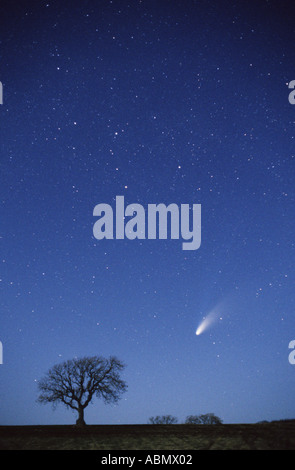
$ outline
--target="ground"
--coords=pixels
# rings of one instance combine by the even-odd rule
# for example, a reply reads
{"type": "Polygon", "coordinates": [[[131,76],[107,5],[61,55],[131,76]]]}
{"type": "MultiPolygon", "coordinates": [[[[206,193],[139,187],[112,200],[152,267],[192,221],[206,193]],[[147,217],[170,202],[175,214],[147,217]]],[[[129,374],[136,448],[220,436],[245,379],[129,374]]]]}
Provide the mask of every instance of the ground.
{"type": "Polygon", "coordinates": [[[0,450],[6,450],[150,450],[257,450],[280,449],[285,450],[290,449],[295,450],[295,420],[255,424],[196,425],[89,425],[82,428],[70,425],[46,426],[0,426],[0,450]]]}

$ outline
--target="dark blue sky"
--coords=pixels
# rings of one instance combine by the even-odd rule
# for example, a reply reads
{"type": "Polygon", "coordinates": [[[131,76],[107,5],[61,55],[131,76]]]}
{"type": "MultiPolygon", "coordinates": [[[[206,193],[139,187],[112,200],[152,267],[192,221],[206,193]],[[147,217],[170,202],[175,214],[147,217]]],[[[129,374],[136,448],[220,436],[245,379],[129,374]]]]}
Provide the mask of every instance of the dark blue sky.
{"type": "Polygon", "coordinates": [[[226,422],[251,422],[295,417],[294,391],[295,369],[288,361],[288,343],[295,338],[295,294],[294,147],[295,107],[288,102],[288,83],[295,78],[293,2],[269,1],[250,2],[234,1],[69,1],[1,2],[0,80],[3,84],[3,104],[0,108],[1,180],[1,298],[0,338],[4,352],[0,373],[0,424],[72,424],[76,418],[70,411],[36,404],[37,382],[55,362],[88,355],[117,355],[127,366],[123,376],[130,388],[115,408],[97,401],[86,409],[85,418],[88,424],[145,423],[151,415],[173,414],[182,422],[187,415],[213,412],[226,422]],[[93,236],[93,208],[101,202],[114,206],[116,195],[124,195],[126,204],[202,204],[202,245],[197,251],[182,251],[181,240],[96,240],[93,236]],[[214,310],[217,321],[201,335],[195,335],[199,323],[214,310]]]}

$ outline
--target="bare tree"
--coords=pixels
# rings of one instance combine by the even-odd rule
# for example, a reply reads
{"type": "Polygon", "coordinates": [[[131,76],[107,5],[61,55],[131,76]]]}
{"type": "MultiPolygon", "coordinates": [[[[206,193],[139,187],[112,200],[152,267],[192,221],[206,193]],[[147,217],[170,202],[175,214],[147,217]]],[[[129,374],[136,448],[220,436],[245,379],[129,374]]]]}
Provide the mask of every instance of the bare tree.
{"type": "Polygon", "coordinates": [[[149,424],[177,424],[178,420],[176,417],[169,415],[161,415],[163,416],[150,417],[149,420],[149,424]]]}
{"type": "Polygon", "coordinates": [[[50,403],[54,406],[60,403],[78,412],[77,425],[85,425],[84,416],[84,410],[92,401],[94,397],[102,398],[105,403],[116,403],[120,398],[121,394],[127,390],[127,386],[125,382],[120,379],[120,371],[124,368],[124,364],[115,357],[105,358],[96,356],[70,360],[53,366],[47,373],[38,383],[40,394],[37,401],[44,404],[50,403]]]}
{"type": "Polygon", "coordinates": [[[222,424],[222,420],[218,417],[212,413],[207,413],[209,414],[197,415],[188,415],[185,421],[185,424],[208,424],[212,425],[217,424],[222,424]]]}

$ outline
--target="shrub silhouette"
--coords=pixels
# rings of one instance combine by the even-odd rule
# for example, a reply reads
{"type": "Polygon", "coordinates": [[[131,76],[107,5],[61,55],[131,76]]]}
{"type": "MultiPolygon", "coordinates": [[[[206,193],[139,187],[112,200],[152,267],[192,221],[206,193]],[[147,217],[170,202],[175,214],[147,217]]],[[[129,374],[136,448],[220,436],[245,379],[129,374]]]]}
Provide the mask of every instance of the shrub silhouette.
{"type": "Polygon", "coordinates": [[[161,415],[163,416],[150,417],[149,420],[149,424],[176,424],[178,423],[178,419],[176,417],[169,415],[161,415]]]}
{"type": "Polygon", "coordinates": [[[211,425],[222,424],[222,420],[218,417],[212,413],[207,413],[209,414],[195,415],[188,415],[185,421],[185,424],[207,424],[211,425]]]}

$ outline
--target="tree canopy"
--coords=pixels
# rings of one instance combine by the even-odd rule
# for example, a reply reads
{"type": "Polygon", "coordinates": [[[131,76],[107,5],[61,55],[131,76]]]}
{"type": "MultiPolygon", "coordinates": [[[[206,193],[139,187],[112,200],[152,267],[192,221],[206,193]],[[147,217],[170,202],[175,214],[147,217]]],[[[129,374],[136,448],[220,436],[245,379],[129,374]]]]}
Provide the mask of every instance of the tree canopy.
{"type": "Polygon", "coordinates": [[[222,424],[222,420],[218,417],[212,413],[206,413],[208,414],[194,415],[188,415],[185,421],[185,424],[207,424],[211,425],[218,424],[222,424]]]}
{"type": "Polygon", "coordinates": [[[178,419],[176,417],[169,415],[161,415],[163,416],[150,417],[149,420],[149,424],[176,424],[178,423],[178,419]]]}
{"type": "Polygon", "coordinates": [[[106,403],[114,403],[118,401],[123,393],[127,390],[127,385],[120,377],[120,373],[125,367],[123,363],[115,357],[106,358],[98,356],[93,356],[69,360],[53,366],[47,373],[38,383],[38,387],[40,394],[37,401],[43,404],[50,403],[54,406],[60,403],[78,412],[78,418],[75,424],[84,425],[84,410],[92,401],[94,397],[100,398],[106,403]]]}

